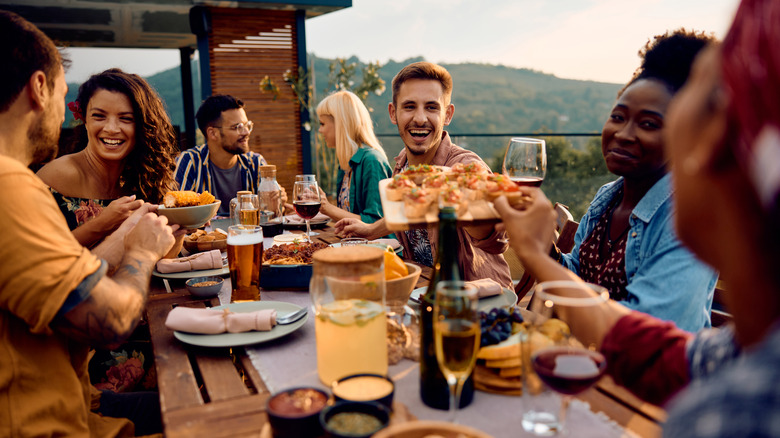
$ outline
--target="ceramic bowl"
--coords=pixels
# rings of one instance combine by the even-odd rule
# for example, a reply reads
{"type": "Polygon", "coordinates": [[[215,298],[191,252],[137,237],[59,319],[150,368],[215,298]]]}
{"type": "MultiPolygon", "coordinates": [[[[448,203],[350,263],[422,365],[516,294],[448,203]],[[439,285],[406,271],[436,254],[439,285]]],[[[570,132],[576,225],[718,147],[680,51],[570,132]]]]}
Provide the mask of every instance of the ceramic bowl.
{"type": "Polygon", "coordinates": [[[220,277],[212,276],[210,277],[197,277],[187,280],[185,284],[187,288],[192,295],[205,298],[217,296],[223,285],[224,279],[220,277]],[[206,283],[208,285],[198,285],[206,283]]]}
{"type": "Polygon", "coordinates": [[[329,395],[320,389],[309,387],[300,387],[283,390],[270,397],[267,404],[267,413],[274,438],[289,437],[319,437],[323,433],[319,418],[321,412],[328,402],[329,395]]]}
{"type": "Polygon", "coordinates": [[[158,207],[157,214],[163,216],[167,216],[169,224],[178,224],[182,228],[193,229],[201,227],[207,223],[211,219],[215,216],[222,201],[218,200],[211,204],[185,207],[167,208],[162,205],[158,207]]]}
{"type": "Polygon", "coordinates": [[[347,376],[337,380],[331,385],[331,391],[336,401],[374,402],[378,402],[384,405],[392,411],[392,406],[394,394],[394,383],[389,377],[385,375],[366,373],[361,373],[347,376]]]}
{"type": "MultiPolygon", "coordinates": [[[[389,422],[391,413],[389,409],[383,404],[376,402],[363,402],[339,401],[332,405],[325,407],[320,414],[319,418],[321,426],[325,432],[327,437],[336,438],[368,438],[387,426],[389,422]],[[369,430],[345,430],[344,428],[337,426],[338,420],[333,418],[339,414],[351,414],[349,413],[365,414],[373,417],[378,420],[378,426],[369,430]]],[[[357,422],[349,421],[345,423],[354,424],[357,422]]]]}
{"type": "Polygon", "coordinates": [[[421,274],[421,267],[410,263],[405,263],[409,272],[408,276],[386,281],[386,305],[393,311],[398,312],[407,302],[411,294],[414,289],[421,274]]]}
{"type": "Polygon", "coordinates": [[[373,438],[423,438],[431,436],[446,438],[458,438],[462,437],[485,438],[491,437],[491,435],[470,427],[446,422],[422,420],[424,421],[414,421],[396,424],[379,431],[373,438]]]}
{"type": "Polygon", "coordinates": [[[192,241],[185,237],[183,241],[183,245],[186,250],[191,254],[208,251],[212,250],[217,249],[223,252],[227,250],[227,241],[226,236],[224,239],[205,241],[192,241]]]}

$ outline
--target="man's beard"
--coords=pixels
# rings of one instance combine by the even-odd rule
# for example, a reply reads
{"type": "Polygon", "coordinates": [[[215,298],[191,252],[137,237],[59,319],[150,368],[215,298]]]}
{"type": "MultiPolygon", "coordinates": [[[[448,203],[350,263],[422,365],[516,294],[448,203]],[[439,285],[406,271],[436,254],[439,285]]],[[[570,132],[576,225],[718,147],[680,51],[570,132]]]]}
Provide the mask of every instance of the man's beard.
{"type": "Polygon", "coordinates": [[[241,140],[236,142],[228,145],[223,144],[223,149],[227,152],[232,154],[237,155],[243,154],[249,151],[248,142],[246,148],[243,148],[241,140]]]}
{"type": "Polygon", "coordinates": [[[61,128],[58,124],[53,127],[47,126],[46,121],[49,119],[45,113],[35,124],[28,129],[27,138],[28,136],[29,146],[32,150],[31,163],[35,165],[47,163],[56,157],[58,150],[58,142],[61,128]]]}

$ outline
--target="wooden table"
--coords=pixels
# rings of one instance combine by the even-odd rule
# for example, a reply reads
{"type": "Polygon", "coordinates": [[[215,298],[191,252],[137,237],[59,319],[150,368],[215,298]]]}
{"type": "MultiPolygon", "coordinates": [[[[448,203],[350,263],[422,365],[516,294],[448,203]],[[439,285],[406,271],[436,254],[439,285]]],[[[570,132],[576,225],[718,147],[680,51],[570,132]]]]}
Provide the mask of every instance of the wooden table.
{"type": "MultiPolygon", "coordinates": [[[[178,306],[201,307],[219,305],[218,298],[202,300],[191,296],[186,290],[183,280],[171,281],[172,293],[167,293],[161,278],[152,278],[151,294],[147,307],[147,314],[154,352],[164,430],[167,437],[221,437],[258,436],[267,422],[265,407],[270,394],[263,380],[242,348],[201,348],[185,345],[174,338],[173,332],[164,326],[165,319],[172,308],[178,306]]],[[[640,401],[606,378],[579,397],[590,404],[593,411],[602,412],[622,426],[643,437],[660,436],[665,414],[662,409],[640,401]]],[[[325,229],[316,237],[331,244],[338,240],[330,229],[325,229]]],[[[430,279],[431,269],[426,267],[417,286],[426,285],[430,279]]]]}

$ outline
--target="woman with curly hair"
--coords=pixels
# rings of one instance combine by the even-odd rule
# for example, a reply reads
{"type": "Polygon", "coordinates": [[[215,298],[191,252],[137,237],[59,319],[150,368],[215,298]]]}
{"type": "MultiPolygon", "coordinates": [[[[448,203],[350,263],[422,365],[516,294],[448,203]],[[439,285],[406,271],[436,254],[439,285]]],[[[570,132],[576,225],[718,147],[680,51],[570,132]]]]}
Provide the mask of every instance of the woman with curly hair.
{"type": "Polygon", "coordinates": [[[76,101],[69,105],[76,119],[83,122],[76,130],[76,141],[83,149],[55,160],[40,169],[38,175],[51,189],[74,235],[83,246],[91,247],[115,230],[126,218],[144,202],[161,203],[166,192],[176,186],[173,176],[175,165],[174,158],[177,151],[175,133],[160,97],[142,77],[114,68],[92,76],[80,86],[76,101]]]}
{"type": "MultiPolygon", "coordinates": [[[[601,285],[609,290],[611,298],[630,309],[641,311],[665,320],[672,321],[685,330],[695,331],[711,325],[710,314],[717,274],[699,260],[681,244],[673,228],[672,190],[667,157],[664,152],[667,109],[673,97],[685,83],[696,54],[713,39],[703,34],[682,29],[654,37],[639,53],[643,63],[620,93],[602,129],[602,152],[608,170],[620,178],[600,188],[581,221],[575,236],[575,244],[570,254],[557,254],[558,262],[586,281],[601,285]]],[[[544,272],[535,272],[537,281],[556,280],[558,272],[550,274],[544,272]]]]}

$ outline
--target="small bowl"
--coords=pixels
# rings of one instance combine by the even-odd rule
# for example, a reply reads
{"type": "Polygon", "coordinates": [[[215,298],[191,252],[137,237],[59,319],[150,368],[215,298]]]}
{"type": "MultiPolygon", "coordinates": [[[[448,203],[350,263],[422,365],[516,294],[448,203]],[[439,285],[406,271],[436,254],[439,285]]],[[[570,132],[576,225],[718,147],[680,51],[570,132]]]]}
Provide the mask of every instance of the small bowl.
{"type": "Polygon", "coordinates": [[[183,245],[186,250],[191,254],[208,251],[212,250],[217,249],[223,252],[227,250],[227,239],[214,240],[208,241],[192,241],[185,237],[183,241],[183,245]]]}
{"type": "Polygon", "coordinates": [[[214,276],[208,277],[197,277],[187,280],[185,284],[187,288],[192,295],[205,298],[217,296],[222,287],[224,281],[223,278],[214,276]],[[211,283],[216,282],[213,284],[202,286],[198,286],[199,283],[203,283],[205,282],[211,283]]]}
{"type": "Polygon", "coordinates": [[[389,422],[391,413],[389,409],[383,404],[376,402],[363,402],[341,401],[323,409],[319,416],[320,424],[326,433],[326,436],[333,438],[367,438],[371,436],[387,426],[389,422]],[[370,415],[378,420],[379,426],[369,431],[347,431],[334,427],[335,425],[330,421],[338,414],[343,414],[345,413],[354,413],[370,415]]]}
{"type": "Polygon", "coordinates": [[[215,216],[222,202],[218,200],[211,204],[185,207],[167,208],[161,205],[157,209],[158,215],[167,216],[169,224],[178,224],[182,228],[193,229],[198,228],[204,225],[215,216]]]}
{"type": "Polygon", "coordinates": [[[491,438],[489,434],[467,426],[439,421],[420,420],[396,424],[379,431],[373,438],[422,438],[432,436],[447,438],[458,438],[466,436],[476,438],[491,438]]]}
{"type": "Polygon", "coordinates": [[[392,406],[394,394],[394,383],[389,377],[385,375],[365,373],[346,376],[333,382],[331,391],[336,401],[373,402],[378,402],[384,405],[392,411],[392,406]]]}
{"type": "Polygon", "coordinates": [[[329,396],[322,390],[310,387],[299,387],[284,390],[270,397],[267,404],[267,413],[273,436],[277,438],[286,437],[312,437],[321,436],[323,432],[319,418],[321,412],[328,402],[329,396]],[[307,404],[307,408],[301,408],[307,404]]]}
{"type": "Polygon", "coordinates": [[[418,281],[421,274],[421,267],[410,263],[405,263],[409,272],[408,276],[386,281],[386,304],[393,312],[399,312],[407,302],[418,281]]]}

